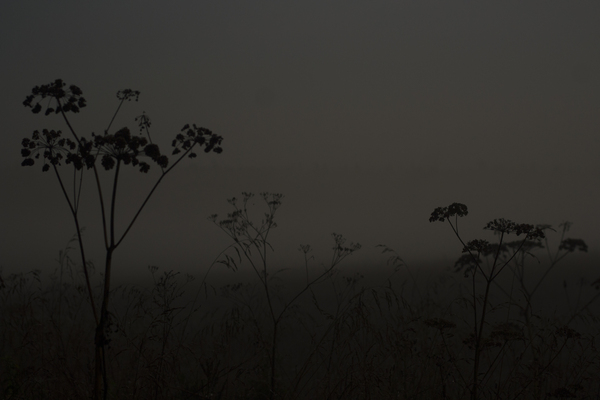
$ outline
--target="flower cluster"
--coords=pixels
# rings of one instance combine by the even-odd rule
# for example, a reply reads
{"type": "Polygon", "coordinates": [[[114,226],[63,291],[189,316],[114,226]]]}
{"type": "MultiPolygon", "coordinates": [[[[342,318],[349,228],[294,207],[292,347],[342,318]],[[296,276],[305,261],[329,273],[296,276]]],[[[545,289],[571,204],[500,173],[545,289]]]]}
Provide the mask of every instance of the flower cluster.
{"type": "Polygon", "coordinates": [[[340,234],[332,233],[335,243],[333,250],[337,252],[342,256],[348,255],[358,250],[362,247],[359,243],[352,243],[351,242],[349,246],[345,246],[346,239],[340,234]]]}
{"type": "MultiPolygon", "coordinates": [[[[496,243],[492,244],[485,240],[476,239],[469,242],[464,246],[462,251],[463,255],[455,262],[454,267],[456,272],[462,271],[464,268],[465,276],[476,267],[481,264],[482,260],[481,257],[487,257],[495,255],[509,255],[509,249],[513,246],[508,243],[501,243],[503,244],[496,243]]],[[[524,247],[520,251],[526,252],[528,250],[524,247]]],[[[515,243],[523,245],[523,241],[519,242],[513,242],[515,243]]],[[[527,243],[534,243],[527,240],[527,243]]]]}
{"type": "MultiPolygon", "coordinates": [[[[281,204],[281,200],[283,197],[283,195],[278,193],[274,193],[262,192],[260,195],[268,206],[273,209],[273,211],[277,210],[281,204]]],[[[250,193],[243,192],[244,195],[248,195],[250,193]]]]}
{"type": "Polygon", "coordinates": [[[559,247],[559,250],[565,250],[568,252],[573,252],[577,250],[584,252],[587,252],[588,248],[587,244],[581,239],[575,239],[567,238],[569,239],[564,239],[561,243],[559,247]]]}
{"type": "MultiPolygon", "coordinates": [[[[190,124],[186,124],[172,142],[172,147],[174,147],[172,154],[174,155],[192,148],[196,144],[201,146],[205,146],[204,152],[208,153],[212,151],[216,153],[221,153],[222,149],[220,146],[223,139],[222,137],[213,133],[208,129],[201,127],[197,127],[194,123],[190,128],[190,124]]],[[[197,157],[196,153],[191,152],[188,156],[191,158],[197,157]]]]}
{"type": "Polygon", "coordinates": [[[130,101],[135,98],[136,103],[139,99],[140,91],[129,89],[125,89],[117,92],[117,98],[122,101],[126,100],[130,101]]]}
{"type": "Polygon", "coordinates": [[[35,163],[34,159],[39,159],[40,155],[49,162],[43,165],[43,171],[49,171],[50,165],[61,165],[61,160],[65,160],[66,164],[72,164],[79,171],[84,165],[88,168],[93,167],[97,157],[101,155],[101,164],[107,171],[115,167],[116,161],[120,161],[127,165],[139,166],[141,172],[148,172],[150,166],[146,161],[142,161],[137,157],[144,155],[149,157],[162,168],[166,168],[169,162],[167,157],[161,154],[158,146],[154,144],[148,144],[145,138],[132,135],[128,128],[123,128],[114,134],[96,135],[92,134],[93,140],[81,138],[79,145],[70,139],[61,137],[61,131],[57,131],[44,129],[41,133],[37,130],[33,132],[32,138],[23,138],[21,153],[24,158],[22,166],[31,166],[35,163]]]}
{"type": "Polygon", "coordinates": [[[477,240],[472,240],[466,244],[463,248],[462,252],[464,253],[471,252],[482,253],[484,256],[488,254],[491,249],[492,245],[486,240],[475,239],[477,240]]]}
{"type": "Polygon", "coordinates": [[[77,161],[73,157],[73,151],[77,146],[75,142],[68,138],[61,138],[62,132],[58,131],[43,129],[41,133],[37,130],[33,132],[31,139],[25,137],[22,141],[21,155],[26,158],[22,162],[21,166],[31,166],[35,163],[34,159],[39,159],[40,155],[49,162],[43,165],[42,171],[49,171],[50,165],[61,165],[61,161],[64,157],[66,164],[77,161]]]}
{"type": "Polygon", "coordinates": [[[527,238],[534,239],[541,239],[545,238],[544,228],[540,226],[536,227],[530,224],[518,224],[512,221],[502,218],[496,219],[487,223],[484,229],[490,230],[501,233],[506,234],[514,233],[518,236],[522,234],[526,234],[527,238]]]}
{"type": "MultiPolygon", "coordinates": [[[[145,131],[149,136],[149,129],[151,126],[151,121],[149,117],[143,112],[141,116],[136,117],[135,120],[138,124],[140,134],[143,134],[145,131]]],[[[152,142],[151,138],[149,137],[150,142],[152,142]]]]}
{"type": "Polygon", "coordinates": [[[209,219],[215,223],[225,231],[233,238],[237,238],[243,235],[251,224],[251,222],[244,218],[243,210],[237,209],[232,212],[227,214],[227,218],[223,220],[217,222],[218,214],[213,214],[209,219]]]}
{"type": "Polygon", "coordinates": [[[56,79],[53,83],[37,86],[32,89],[32,94],[27,96],[23,103],[24,106],[31,108],[33,113],[38,113],[43,109],[39,101],[33,105],[33,101],[37,98],[46,98],[55,99],[57,103],[56,108],[52,108],[50,101],[46,107],[45,116],[53,112],[57,113],[64,112],[71,112],[78,113],[80,109],[86,106],[86,101],[82,94],[82,90],[78,87],[72,84],[65,90],[66,84],[60,79],[56,79]]]}
{"type": "Polygon", "coordinates": [[[121,161],[126,165],[139,166],[141,172],[147,173],[150,166],[147,162],[139,160],[140,152],[149,157],[158,165],[162,168],[168,167],[168,157],[161,154],[158,145],[154,144],[148,144],[148,140],[140,136],[132,135],[129,129],[125,127],[113,134],[94,135],[94,146],[102,156],[101,163],[106,170],[112,169],[115,165],[116,161],[121,161]]]}
{"type": "Polygon", "coordinates": [[[30,166],[35,164],[35,159],[39,159],[40,155],[49,162],[42,167],[43,172],[50,170],[50,165],[61,165],[61,160],[65,160],[66,164],[72,164],[79,171],[84,165],[88,168],[93,167],[97,157],[101,156],[100,164],[107,170],[114,168],[116,161],[120,161],[127,165],[139,166],[141,172],[148,172],[150,165],[144,161],[140,161],[139,156],[144,155],[149,157],[162,168],[166,168],[170,162],[167,156],[161,154],[158,146],[154,144],[149,144],[145,138],[132,135],[128,128],[123,128],[114,134],[98,135],[92,135],[94,140],[80,139],[79,146],[71,139],[61,137],[61,131],[57,131],[44,129],[42,132],[34,131],[32,137],[23,139],[21,153],[24,159],[21,165],[30,166]]]}
{"type": "Polygon", "coordinates": [[[468,210],[466,205],[459,203],[453,203],[447,207],[438,207],[433,211],[429,220],[431,222],[438,221],[443,222],[453,216],[462,217],[468,215],[468,210]]]}
{"type": "Polygon", "coordinates": [[[534,249],[544,249],[545,247],[542,241],[536,240],[532,240],[526,239],[528,240],[517,240],[504,243],[503,245],[506,249],[502,249],[503,252],[509,249],[515,251],[519,251],[525,253],[530,252],[534,249]]]}

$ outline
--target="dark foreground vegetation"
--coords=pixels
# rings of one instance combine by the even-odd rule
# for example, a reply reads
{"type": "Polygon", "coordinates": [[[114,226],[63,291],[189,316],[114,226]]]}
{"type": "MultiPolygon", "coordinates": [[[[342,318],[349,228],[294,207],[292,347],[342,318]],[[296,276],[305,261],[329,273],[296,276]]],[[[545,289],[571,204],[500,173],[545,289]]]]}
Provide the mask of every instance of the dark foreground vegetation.
{"type": "MultiPolygon", "coordinates": [[[[276,225],[275,216],[282,196],[263,194],[265,209],[250,210],[246,205],[249,195],[230,201],[234,210],[225,218],[211,217],[215,224],[232,237],[232,244],[212,267],[250,270],[254,277],[218,287],[211,285],[209,273],[198,278],[149,266],[154,285],[147,287],[128,285],[112,289],[113,304],[107,328],[107,399],[506,399],[599,398],[600,354],[593,340],[600,331],[600,321],[593,307],[598,294],[592,284],[578,288],[580,299],[568,314],[556,314],[536,295],[548,277],[571,252],[586,250],[585,242],[564,237],[570,225],[564,223],[557,233],[547,226],[532,227],[498,219],[489,226],[501,240],[493,246],[481,240],[464,243],[465,256],[459,259],[445,281],[422,287],[411,277],[409,267],[388,247],[380,246],[384,256],[389,256],[390,275],[378,284],[365,285],[361,276],[344,274],[343,260],[361,247],[356,244],[347,244],[342,236],[334,234],[333,256],[327,264],[311,258],[310,246],[299,247],[305,260],[302,281],[286,281],[286,272],[268,264],[269,235],[276,225]],[[557,248],[549,249],[548,235],[559,237],[557,248]],[[505,240],[511,234],[517,241],[505,240]]],[[[44,285],[38,272],[1,276],[0,305],[0,386],[3,399],[83,399],[93,397],[95,320],[89,313],[85,278],[67,250],[61,252],[60,265],[44,285]]],[[[435,210],[431,221],[449,222],[467,213],[466,207],[457,204],[435,210]]]]}
{"type": "Polygon", "coordinates": [[[149,267],[154,283],[151,287],[113,286],[113,256],[164,179],[184,159],[197,157],[197,152],[221,154],[222,137],[205,128],[187,124],[173,137],[168,155],[152,140],[148,115],[137,116],[138,135],[126,127],[110,131],[123,104],[138,99],[140,92],[128,89],[117,92],[118,108],[103,133],[85,136],[75,130],[67,114],[78,113],[87,103],[80,88],[59,80],[33,88],[23,104],[35,114],[57,115],[67,130],[43,129],[22,140],[23,167],[42,162],[42,171],[52,171],[67,204],[76,233],[69,247],[60,253],[59,266],[45,284],[37,271],[0,277],[0,396],[5,399],[356,399],[500,399],[599,398],[599,354],[593,341],[600,325],[592,307],[600,294],[580,289],[578,300],[567,314],[553,314],[538,294],[549,276],[566,255],[588,249],[584,241],[566,237],[570,224],[562,224],[557,231],[546,225],[530,225],[496,218],[483,227],[494,235],[492,242],[481,239],[466,241],[460,234],[458,221],[469,213],[465,205],[456,203],[433,210],[429,222],[447,223],[462,246],[462,255],[454,266],[455,275],[464,275],[463,281],[453,285],[450,297],[439,298],[440,285],[420,287],[399,255],[383,244],[380,249],[389,259],[390,275],[378,283],[366,285],[360,275],[345,276],[343,263],[362,246],[334,233],[331,261],[314,260],[309,245],[299,245],[304,261],[301,278],[287,279],[285,268],[271,263],[271,236],[283,195],[262,193],[263,210],[250,207],[251,193],[229,200],[232,210],[223,218],[213,214],[210,218],[232,241],[200,279],[149,267]],[[99,205],[99,218],[88,226],[101,228],[105,253],[101,271],[93,275],[94,263],[86,256],[80,211],[84,179],[90,179],[99,205]],[[118,221],[116,210],[122,199],[119,183],[124,170],[133,166],[145,175],[153,167],[146,196],[133,214],[118,221]],[[250,272],[225,286],[211,285],[210,272],[215,267],[250,272]],[[560,235],[555,248],[549,245],[548,234],[560,235]]]}

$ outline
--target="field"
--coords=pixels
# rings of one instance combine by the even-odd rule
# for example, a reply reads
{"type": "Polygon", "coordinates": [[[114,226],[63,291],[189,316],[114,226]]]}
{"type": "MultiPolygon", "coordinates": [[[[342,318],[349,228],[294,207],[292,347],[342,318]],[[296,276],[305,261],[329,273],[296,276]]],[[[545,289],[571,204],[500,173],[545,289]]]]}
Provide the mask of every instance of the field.
{"type": "MultiPolygon", "coordinates": [[[[237,269],[231,282],[214,284],[208,270],[197,277],[155,267],[147,269],[153,284],[145,287],[126,283],[113,289],[106,349],[107,397],[113,399],[467,399],[475,396],[480,399],[539,399],[562,398],[594,399],[600,397],[600,354],[594,342],[600,328],[596,289],[590,280],[548,281],[548,277],[572,263],[560,259],[578,248],[528,249],[539,258],[535,260],[523,250],[491,281],[482,273],[494,267],[494,255],[482,258],[481,272],[475,275],[467,263],[459,270],[461,263],[428,279],[406,263],[390,248],[381,246],[382,257],[390,259],[388,272],[370,276],[344,270],[346,259],[361,248],[334,234],[333,256],[329,264],[312,259],[310,247],[302,248],[306,262],[302,271],[280,271],[267,263],[265,241],[254,247],[231,247],[213,267],[237,269]]],[[[61,252],[60,265],[47,277],[37,271],[0,276],[0,395],[5,399],[91,399],[94,375],[94,323],[83,273],[70,256],[72,247],[61,252]]],[[[101,276],[92,276],[96,294],[101,292],[101,276]]],[[[232,229],[232,221],[226,222],[221,228],[232,229]]]]}
{"type": "MultiPolygon", "coordinates": [[[[67,114],[77,114],[88,104],[81,89],[60,79],[33,88],[22,104],[33,113],[61,118],[66,130],[39,129],[21,140],[22,167],[40,166],[54,176],[68,207],[76,235],[59,256],[58,265],[48,277],[37,271],[0,275],[0,394],[5,399],[409,399],[501,399],[600,398],[599,359],[594,340],[600,329],[596,301],[600,296],[598,277],[577,274],[582,253],[588,253],[585,241],[567,236],[571,225],[567,221],[556,227],[518,223],[500,217],[485,224],[488,239],[467,239],[460,220],[469,213],[466,204],[456,203],[434,209],[428,222],[445,224],[457,247],[457,262],[442,266],[407,264],[400,253],[384,244],[375,247],[387,262],[386,269],[373,274],[380,259],[349,270],[351,258],[362,246],[334,233],[329,262],[307,245],[299,244],[299,262],[274,259],[273,235],[283,195],[276,193],[247,194],[229,199],[230,213],[208,217],[229,243],[217,258],[194,276],[177,272],[176,266],[149,266],[150,284],[115,282],[115,269],[126,270],[118,250],[143,212],[161,183],[179,164],[204,153],[221,154],[223,137],[195,124],[185,124],[170,142],[172,149],[162,150],[150,135],[151,119],[144,113],[135,118],[137,129],[124,127],[112,132],[112,124],[124,103],[138,100],[140,91],[129,89],[117,91],[118,106],[104,133],[85,137],[74,129],[67,114]],[[129,194],[131,180],[123,181],[124,169],[133,167],[141,175],[151,171],[152,180],[135,201],[129,194]],[[96,196],[99,207],[90,227],[99,234],[91,246],[84,237],[84,221],[91,223],[80,207],[96,196]],[[90,249],[102,244],[102,259],[90,256],[90,249]],[[215,279],[219,270],[232,272],[226,282],[215,279]]],[[[427,244],[432,257],[440,253],[435,244],[427,244]]],[[[210,237],[201,246],[216,247],[210,237]]]]}

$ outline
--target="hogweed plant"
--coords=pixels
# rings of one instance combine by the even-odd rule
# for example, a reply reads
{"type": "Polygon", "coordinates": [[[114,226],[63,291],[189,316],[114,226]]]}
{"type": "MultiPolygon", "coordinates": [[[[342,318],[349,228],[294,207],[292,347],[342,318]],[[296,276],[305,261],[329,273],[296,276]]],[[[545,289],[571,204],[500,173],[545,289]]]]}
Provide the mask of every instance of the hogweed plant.
{"type": "Polygon", "coordinates": [[[519,224],[503,218],[491,221],[483,228],[492,231],[500,236],[498,245],[493,245],[486,240],[476,239],[465,243],[459,233],[458,218],[466,216],[468,212],[467,206],[459,203],[454,203],[446,207],[438,207],[431,213],[430,222],[443,222],[447,221],[456,236],[463,246],[462,253],[467,253],[473,262],[473,266],[470,271],[472,280],[473,333],[472,334],[474,351],[473,366],[473,379],[471,387],[471,400],[479,400],[480,364],[484,341],[484,331],[486,320],[486,314],[488,310],[491,285],[499,275],[526,244],[532,241],[543,239],[545,235],[542,229],[529,224],[519,224]],[[525,235],[518,246],[506,261],[500,258],[500,250],[505,243],[505,237],[511,234],[525,235]],[[482,276],[485,283],[481,310],[478,309],[476,286],[476,276],[482,276]],[[481,255],[491,250],[494,254],[492,264],[489,269],[484,268],[481,261],[481,255]]]}
{"type": "Polygon", "coordinates": [[[280,340],[280,324],[289,311],[301,296],[310,291],[317,284],[330,275],[343,260],[361,248],[361,244],[355,243],[345,244],[346,240],[342,235],[333,233],[334,244],[331,262],[312,278],[309,273],[308,264],[311,249],[309,245],[300,245],[300,251],[304,254],[306,282],[297,292],[291,294],[289,299],[283,301],[278,308],[273,287],[273,280],[282,270],[272,272],[270,266],[270,253],[273,249],[269,241],[270,234],[277,226],[275,219],[276,213],[280,206],[283,195],[264,192],[260,196],[268,208],[259,222],[251,216],[248,203],[255,195],[243,191],[241,203],[235,198],[227,200],[234,210],[224,219],[218,221],[218,215],[214,214],[209,217],[219,228],[233,240],[231,247],[235,253],[234,257],[226,253],[220,262],[230,268],[236,270],[243,261],[248,263],[257,277],[264,292],[271,327],[270,342],[267,347],[269,361],[268,398],[272,399],[278,397],[278,390],[276,386],[278,345],[280,340]]]}
{"type": "MultiPolygon", "coordinates": [[[[550,225],[519,224],[506,219],[495,219],[487,223],[483,229],[492,231],[499,238],[498,243],[492,244],[486,240],[476,239],[465,243],[459,233],[458,218],[468,215],[467,205],[454,203],[449,206],[436,208],[430,218],[430,222],[447,222],[463,246],[463,256],[459,258],[455,265],[457,271],[464,271],[465,275],[471,277],[471,303],[473,314],[472,335],[464,342],[474,348],[472,381],[470,390],[472,399],[480,399],[480,383],[490,372],[492,365],[482,375],[481,366],[481,358],[484,348],[494,344],[493,337],[507,337],[511,340],[521,338],[520,328],[511,322],[502,323],[492,331],[490,337],[486,337],[484,330],[487,322],[487,313],[490,307],[490,295],[492,284],[509,298],[509,305],[516,304],[521,310],[520,315],[524,317],[535,366],[540,364],[541,351],[536,347],[531,320],[532,314],[532,298],[552,269],[569,254],[577,250],[587,252],[587,246],[582,239],[564,238],[570,226],[570,222],[561,224],[562,232],[558,249],[552,254],[545,231],[553,230],[550,225]],[[546,249],[551,263],[531,288],[525,283],[525,261],[529,258],[537,258],[533,253],[533,249],[546,249]],[[511,271],[525,300],[524,306],[514,301],[512,291],[505,290],[497,281],[498,276],[507,268],[511,271]],[[484,283],[483,295],[480,304],[476,284],[477,280],[482,278],[484,283]],[[510,241],[506,240],[511,233],[517,236],[525,235],[520,239],[510,241]]],[[[540,370],[546,370],[556,358],[569,339],[576,336],[576,332],[570,329],[567,325],[557,329],[557,335],[566,337],[561,347],[540,370]]],[[[535,368],[533,379],[529,382],[539,382],[538,376],[540,372],[535,368]]],[[[492,364],[498,359],[494,358],[492,364]]],[[[526,389],[526,384],[521,393],[526,389]]]]}
{"type": "Polygon", "coordinates": [[[109,322],[109,304],[113,254],[128,234],[160,183],[184,158],[195,158],[197,149],[202,149],[206,153],[221,153],[222,137],[205,128],[186,124],[171,142],[173,162],[163,153],[158,145],[152,141],[150,134],[151,121],[145,113],[136,118],[140,134],[133,134],[127,126],[111,133],[111,127],[123,104],[139,98],[140,91],[128,89],[117,91],[118,107],[103,134],[93,134],[87,137],[77,133],[68,117],[67,113],[78,113],[88,104],[81,89],[73,84],[68,86],[60,78],[51,83],[35,87],[22,104],[36,114],[43,112],[47,117],[51,114],[61,116],[69,132],[65,136],[62,131],[51,129],[35,130],[30,138],[23,138],[21,153],[24,158],[22,166],[33,166],[37,160],[43,162],[42,171],[46,172],[52,169],[67,203],[75,225],[79,250],[92,312],[96,326],[95,335],[95,353],[94,398],[108,397],[108,384],[105,348],[109,340],[107,329],[109,322]],[[91,261],[86,257],[79,214],[85,170],[91,170],[100,206],[100,215],[105,253],[104,270],[100,311],[96,306],[88,272],[91,261]],[[117,204],[119,179],[123,168],[130,166],[145,174],[149,171],[152,163],[160,169],[160,173],[135,213],[126,223],[123,232],[117,232],[115,217],[117,204]],[[106,199],[100,175],[101,170],[113,173],[110,194],[106,199]],[[60,168],[64,164],[72,169],[72,182],[69,190],[60,168]]]}

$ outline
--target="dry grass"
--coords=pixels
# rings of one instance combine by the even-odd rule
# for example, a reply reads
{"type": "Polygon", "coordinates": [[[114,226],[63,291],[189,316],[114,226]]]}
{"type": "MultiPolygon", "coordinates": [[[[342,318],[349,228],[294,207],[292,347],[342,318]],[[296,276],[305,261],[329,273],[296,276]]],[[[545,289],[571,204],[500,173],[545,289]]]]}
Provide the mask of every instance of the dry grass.
{"type": "MultiPolygon", "coordinates": [[[[317,286],[282,319],[279,334],[282,339],[277,351],[277,391],[272,397],[279,399],[462,399],[470,397],[473,347],[469,297],[456,292],[452,302],[436,303],[432,292],[422,293],[422,301],[406,293],[401,276],[372,287],[364,287],[360,276],[346,277],[338,270],[317,286]]],[[[235,283],[218,289],[172,272],[161,272],[151,268],[155,286],[144,288],[128,286],[116,287],[109,331],[108,367],[112,399],[262,399],[271,397],[269,381],[271,335],[268,305],[259,284],[235,283]]],[[[0,325],[0,388],[4,399],[90,399],[93,376],[93,317],[87,313],[86,293],[81,277],[73,276],[43,284],[37,272],[2,277],[0,325]]],[[[598,398],[600,354],[593,344],[600,325],[592,312],[577,317],[546,315],[542,310],[535,310],[529,324],[512,311],[517,308],[499,294],[490,300],[491,307],[482,354],[480,399],[598,398]]],[[[279,294],[285,299],[286,282],[279,282],[279,294]]]]}
{"type": "MultiPolygon", "coordinates": [[[[329,264],[317,263],[310,255],[310,246],[300,246],[305,261],[301,281],[286,279],[285,272],[271,270],[268,234],[275,228],[274,217],[282,196],[262,194],[268,210],[255,222],[245,204],[252,195],[244,194],[242,205],[231,200],[234,211],[216,224],[232,238],[233,244],[200,279],[149,266],[153,284],[146,287],[123,285],[111,290],[112,303],[104,335],[108,340],[106,358],[108,399],[224,399],[274,399],[281,400],[328,399],[546,399],[557,398],[600,399],[600,355],[594,340],[600,332],[597,281],[563,289],[570,311],[558,315],[547,300],[540,299],[537,289],[547,282],[546,277],[568,253],[588,247],[580,240],[564,239],[565,228],[556,252],[551,252],[549,243],[534,245],[531,241],[494,247],[482,246],[482,240],[468,243],[478,253],[456,263],[457,272],[446,271],[444,279],[425,286],[415,279],[407,265],[390,247],[380,246],[394,272],[369,285],[361,274],[345,275],[342,261],[360,248],[358,244],[345,245],[344,237],[334,234],[333,255],[329,264]],[[211,287],[207,273],[217,264],[249,270],[251,275],[221,287],[211,287]],[[547,251],[547,261],[531,268],[529,263],[535,251],[547,251]]],[[[90,310],[86,278],[69,256],[71,242],[60,255],[58,268],[45,283],[37,271],[0,277],[0,399],[85,399],[94,397],[96,321],[90,310]]],[[[96,293],[101,293],[102,277],[96,277],[96,293]]]]}

